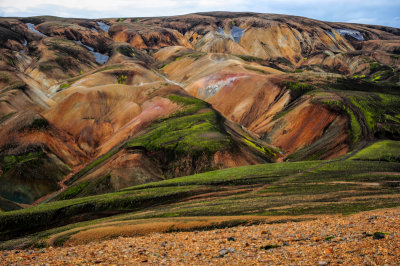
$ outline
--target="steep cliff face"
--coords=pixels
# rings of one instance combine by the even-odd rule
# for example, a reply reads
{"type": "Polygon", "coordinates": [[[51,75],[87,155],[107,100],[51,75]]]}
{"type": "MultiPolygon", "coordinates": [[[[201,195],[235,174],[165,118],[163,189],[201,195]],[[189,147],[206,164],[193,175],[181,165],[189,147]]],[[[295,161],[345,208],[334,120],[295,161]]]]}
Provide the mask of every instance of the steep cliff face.
{"type": "Polygon", "coordinates": [[[52,17],[0,18],[0,195],[4,209],[19,208],[7,201],[36,204],[49,199],[64,199],[109,192],[133,185],[222,168],[269,162],[336,158],[354,150],[377,138],[400,139],[400,69],[400,30],[390,27],[325,22],[299,17],[269,14],[213,12],[161,18],[73,19],[52,17]]]}

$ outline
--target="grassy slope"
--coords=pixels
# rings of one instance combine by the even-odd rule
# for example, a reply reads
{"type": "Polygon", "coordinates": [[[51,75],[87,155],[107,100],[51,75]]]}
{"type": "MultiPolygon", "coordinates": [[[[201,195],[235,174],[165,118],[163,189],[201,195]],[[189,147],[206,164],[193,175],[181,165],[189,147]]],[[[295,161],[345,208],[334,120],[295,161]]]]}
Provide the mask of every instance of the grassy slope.
{"type": "MultiPolygon", "coordinates": [[[[209,157],[207,162],[203,160],[197,172],[203,172],[215,169],[213,165],[213,154],[218,151],[227,151],[232,150],[238,142],[245,146],[247,150],[262,154],[260,155],[267,161],[273,161],[278,152],[273,148],[261,145],[254,139],[249,136],[242,136],[242,138],[234,140],[225,130],[223,126],[223,119],[217,112],[210,108],[209,104],[201,100],[190,97],[174,95],[170,95],[168,98],[182,106],[183,110],[172,114],[170,117],[159,120],[146,129],[144,133],[115,148],[91,162],[73,176],[68,182],[70,185],[99,167],[124,147],[129,148],[143,148],[149,153],[153,154],[160,153],[160,156],[155,156],[154,160],[162,159],[161,163],[163,166],[164,175],[169,178],[174,176],[177,172],[176,169],[182,170],[186,165],[180,163],[180,158],[189,156],[195,159],[201,156],[209,157]]],[[[90,185],[75,184],[57,197],[57,199],[66,199],[84,194],[86,190],[90,188],[90,185]],[[78,188],[81,189],[76,193],[78,188]]]]}
{"type": "MultiPolygon", "coordinates": [[[[123,221],[147,218],[168,217],[203,216],[238,215],[286,215],[350,213],[379,208],[400,206],[400,163],[392,162],[347,160],[320,162],[316,161],[261,165],[240,167],[210,172],[127,188],[119,192],[83,198],[54,202],[27,209],[0,214],[0,225],[1,237],[4,241],[9,236],[16,236],[40,231],[50,227],[56,227],[69,222],[68,226],[48,230],[22,238],[24,243],[32,244],[55,233],[62,232],[68,229],[111,221],[123,221]],[[88,219],[125,212],[130,213],[119,216],[75,224],[71,223],[86,215],[88,219]]],[[[10,247],[22,239],[4,243],[2,247],[10,247]]]]}
{"type": "MultiPolygon", "coordinates": [[[[159,121],[148,128],[144,134],[134,138],[94,160],[73,176],[67,183],[71,184],[92,171],[101,165],[124,147],[144,147],[148,151],[153,151],[164,152],[169,158],[173,159],[177,155],[207,152],[214,152],[219,149],[229,148],[231,144],[228,136],[220,132],[217,114],[209,108],[208,104],[195,98],[170,95],[169,98],[183,106],[183,110],[174,114],[169,117],[159,121]],[[203,138],[198,136],[205,133],[213,133],[217,137],[211,138],[203,138]],[[202,109],[209,110],[205,113],[196,113],[202,109]]],[[[67,190],[64,194],[69,193],[67,190]]]]}
{"type": "Polygon", "coordinates": [[[381,141],[377,142],[366,148],[362,150],[349,159],[356,160],[380,161],[396,162],[400,162],[400,141],[384,140],[386,141],[381,141]]]}

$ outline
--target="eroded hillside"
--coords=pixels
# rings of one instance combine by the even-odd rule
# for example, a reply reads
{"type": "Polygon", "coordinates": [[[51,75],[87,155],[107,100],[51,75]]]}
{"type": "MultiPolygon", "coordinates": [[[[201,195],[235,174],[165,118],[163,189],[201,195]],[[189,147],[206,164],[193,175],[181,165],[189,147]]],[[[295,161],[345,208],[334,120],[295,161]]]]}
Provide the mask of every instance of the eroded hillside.
{"type": "Polygon", "coordinates": [[[400,29],[378,26],[325,22],[299,17],[269,14],[215,12],[157,18],[71,19],[54,17],[0,18],[0,209],[6,211],[46,202],[112,192],[135,185],[224,168],[272,162],[331,159],[351,155],[375,141],[385,139],[400,140],[400,29]]]}

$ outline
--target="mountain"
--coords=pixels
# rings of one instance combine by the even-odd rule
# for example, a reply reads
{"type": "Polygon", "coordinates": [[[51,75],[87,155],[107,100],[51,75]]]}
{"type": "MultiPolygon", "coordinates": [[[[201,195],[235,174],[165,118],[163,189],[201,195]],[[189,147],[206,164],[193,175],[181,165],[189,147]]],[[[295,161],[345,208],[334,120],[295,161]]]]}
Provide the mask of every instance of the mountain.
{"type": "MultiPolygon", "coordinates": [[[[0,212],[26,208],[15,213],[57,206],[58,202],[84,202],[85,208],[64,213],[67,222],[85,220],[130,210],[128,203],[97,206],[90,198],[101,201],[103,197],[119,197],[124,189],[153,182],[166,182],[170,179],[202,173],[224,186],[230,183],[206,172],[243,166],[261,170],[244,177],[240,169],[235,175],[245,178],[240,184],[266,184],[254,181],[270,170],[249,167],[265,163],[269,169],[293,165],[296,171],[279,175],[285,179],[296,178],[295,172],[306,174],[324,163],[343,162],[350,172],[361,166],[348,163],[348,159],[366,162],[386,161],[388,165],[374,164],[374,173],[387,172],[398,174],[400,129],[400,29],[382,26],[326,22],[301,17],[271,14],[212,12],[170,17],[93,19],[78,19],[47,16],[0,19],[0,212]],[[96,215],[79,218],[93,202],[96,215]]],[[[210,183],[189,184],[197,187],[151,195],[149,202],[170,202],[176,193],[179,198],[214,192],[222,188],[202,187],[210,183]]],[[[43,220],[39,219],[28,230],[37,230],[41,224],[63,225],[54,215],[43,220]]],[[[17,226],[7,238],[22,234],[27,220],[21,220],[21,228],[17,226]]],[[[9,226],[13,212],[3,216],[3,230],[9,226]]],[[[362,168],[352,174],[364,175],[371,170],[362,168]]],[[[139,200],[139,206],[151,206],[139,200]]],[[[24,219],[37,219],[27,215],[24,219]]]]}

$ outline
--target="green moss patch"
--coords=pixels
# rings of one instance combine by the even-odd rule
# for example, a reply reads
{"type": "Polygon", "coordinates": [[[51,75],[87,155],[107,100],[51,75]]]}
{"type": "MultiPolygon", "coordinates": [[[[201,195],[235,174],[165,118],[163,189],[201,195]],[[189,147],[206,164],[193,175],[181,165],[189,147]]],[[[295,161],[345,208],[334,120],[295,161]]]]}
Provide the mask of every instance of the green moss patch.
{"type": "Polygon", "coordinates": [[[89,184],[88,182],[84,182],[74,186],[70,187],[58,197],[60,201],[61,200],[64,200],[73,198],[77,195],[89,184]]]}
{"type": "Polygon", "coordinates": [[[135,138],[127,143],[127,147],[144,147],[149,151],[153,151],[162,150],[172,152],[176,154],[191,154],[200,152],[213,153],[221,149],[228,147],[231,143],[229,136],[221,131],[218,120],[219,119],[216,113],[210,110],[209,112],[178,117],[171,118],[156,124],[149,129],[148,132],[141,136],[135,138]]]}
{"type": "Polygon", "coordinates": [[[355,114],[354,113],[351,109],[341,102],[337,100],[327,100],[321,102],[326,105],[345,114],[346,114],[349,119],[350,125],[350,134],[352,138],[352,142],[355,143],[360,139],[362,132],[361,126],[360,125],[355,114]]]}
{"type": "Polygon", "coordinates": [[[395,138],[400,137],[400,121],[399,117],[400,111],[400,97],[393,95],[378,93],[372,93],[374,94],[356,95],[350,95],[349,98],[351,102],[355,107],[359,109],[361,114],[364,116],[366,123],[368,127],[371,132],[379,137],[381,136],[384,137],[395,138]]]}
{"type": "Polygon", "coordinates": [[[310,92],[316,89],[316,88],[311,85],[306,83],[294,82],[284,82],[283,85],[284,85],[286,89],[290,90],[291,98],[292,102],[293,101],[305,94],[310,92]]]}
{"type": "Polygon", "coordinates": [[[400,162],[400,141],[394,141],[386,140],[377,142],[366,148],[360,151],[356,154],[349,159],[356,160],[363,160],[396,162],[400,162]]]}
{"type": "Polygon", "coordinates": [[[0,159],[0,165],[2,169],[3,173],[5,173],[9,170],[14,167],[18,164],[23,163],[40,158],[44,157],[44,152],[40,152],[32,151],[33,152],[23,153],[24,154],[11,155],[5,156],[0,159]]]}
{"type": "Polygon", "coordinates": [[[192,154],[207,153],[212,154],[219,150],[227,148],[233,143],[230,137],[220,126],[220,121],[221,117],[215,112],[210,109],[201,113],[195,113],[199,110],[208,107],[208,104],[200,100],[194,98],[175,95],[170,95],[169,99],[181,105],[183,110],[173,114],[169,118],[162,120],[149,128],[146,133],[131,140],[125,145],[128,147],[144,147],[149,151],[163,151],[172,156],[179,154],[192,154]]]}

